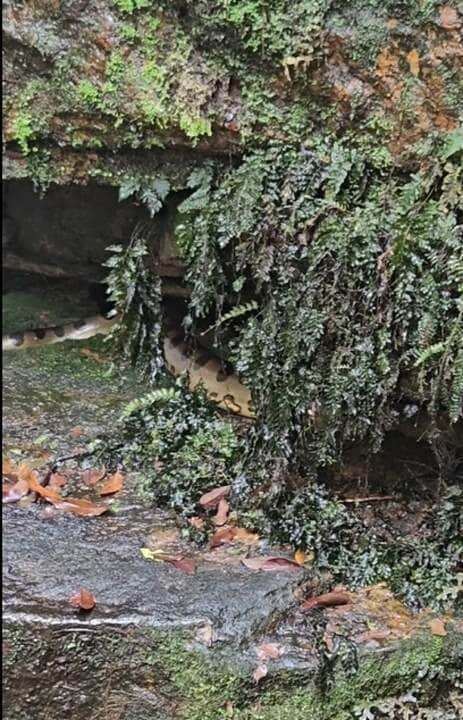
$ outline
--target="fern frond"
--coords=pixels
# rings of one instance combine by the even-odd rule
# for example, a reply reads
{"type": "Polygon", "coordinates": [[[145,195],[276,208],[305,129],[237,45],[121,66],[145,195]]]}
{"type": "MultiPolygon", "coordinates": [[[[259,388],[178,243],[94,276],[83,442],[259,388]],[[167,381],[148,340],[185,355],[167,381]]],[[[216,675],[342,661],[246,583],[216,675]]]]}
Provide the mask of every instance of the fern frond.
{"type": "Polygon", "coordinates": [[[424,363],[430,358],[441,354],[445,351],[446,347],[445,343],[440,342],[432,345],[420,354],[415,363],[413,367],[418,367],[424,363]]]}
{"type": "Polygon", "coordinates": [[[246,314],[253,311],[258,309],[258,303],[255,301],[250,301],[250,302],[238,305],[234,307],[229,311],[223,315],[218,321],[210,326],[204,331],[200,335],[204,335],[211,331],[211,330],[216,329],[222,325],[229,320],[233,320],[246,314]]]}

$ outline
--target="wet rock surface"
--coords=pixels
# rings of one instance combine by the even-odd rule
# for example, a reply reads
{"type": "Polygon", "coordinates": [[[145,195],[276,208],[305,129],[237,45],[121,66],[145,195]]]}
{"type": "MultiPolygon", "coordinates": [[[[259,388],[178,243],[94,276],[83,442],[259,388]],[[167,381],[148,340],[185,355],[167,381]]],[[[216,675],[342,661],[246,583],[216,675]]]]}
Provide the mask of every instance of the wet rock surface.
{"type": "MultiPolygon", "coordinates": [[[[3,507],[3,607],[6,636],[6,661],[13,659],[6,676],[6,717],[57,717],[57,706],[63,711],[71,704],[80,718],[78,707],[87,708],[89,696],[95,704],[102,702],[102,675],[117,676],[112,649],[122,636],[136,656],[147,652],[147,638],[154,629],[163,630],[210,628],[216,644],[230,646],[235,659],[245,660],[250,639],[270,627],[295,601],[293,593],[305,573],[252,573],[242,565],[238,556],[214,561],[212,555],[199,561],[194,575],[182,573],[167,563],[146,562],[139,552],[150,535],[170,529],[176,539],[173,519],[151,507],[137,494],[136,481],[130,478],[114,513],[95,518],[74,517],[56,512],[46,503],[33,504],[26,508],[9,505],[3,507]],[[99,655],[99,671],[78,679],[78,695],[70,700],[70,676],[85,672],[76,668],[88,651],[99,655]],[[87,617],[74,609],[67,600],[82,588],[90,589],[96,599],[96,607],[87,617]],[[44,680],[52,673],[62,677],[64,672],[69,681],[52,685],[44,680]],[[65,654],[70,637],[77,651],[65,654]],[[54,709],[48,716],[44,709],[49,701],[54,709]],[[29,678],[23,683],[23,671],[27,666],[29,678]],[[17,642],[21,648],[21,658],[16,655],[17,642]]],[[[4,449],[10,457],[44,467],[60,456],[81,452],[85,440],[111,426],[124,402],[142,389],[130,372],[117,378],[103,376],[109,367],[80,354],[82,349],[70,344],[4,355],[4,449]]],[[[132,693],[137,682],[146,685],[142,669],[122,652],[115,665],[123,667],[132,693]]],[[[147,686],[138,691],[149,698],[141,703],[152,709],[153,699],[147,686]]],[[[124,717],[145,717],[141,708],[124,717]]],[[[75,469],[76,461],[61,467],[75,469]]]]}

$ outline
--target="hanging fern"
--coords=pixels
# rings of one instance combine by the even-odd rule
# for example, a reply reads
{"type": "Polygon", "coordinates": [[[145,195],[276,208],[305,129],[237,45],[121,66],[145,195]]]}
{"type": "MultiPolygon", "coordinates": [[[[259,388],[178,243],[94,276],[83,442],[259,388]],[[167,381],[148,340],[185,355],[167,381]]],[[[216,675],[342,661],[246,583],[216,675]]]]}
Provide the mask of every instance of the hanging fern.
{"type": "Polygon", "coordinates": [[[250,302],[235,306],[229,311],[222,315],[219,320],[207,328],[206,330],[201,333],[201,335],[205,335],[212,330],[215,330],[228,321],[237,319],[253,311],[258,309],[258,303],[255,301],[250,301],[250,302]]]}

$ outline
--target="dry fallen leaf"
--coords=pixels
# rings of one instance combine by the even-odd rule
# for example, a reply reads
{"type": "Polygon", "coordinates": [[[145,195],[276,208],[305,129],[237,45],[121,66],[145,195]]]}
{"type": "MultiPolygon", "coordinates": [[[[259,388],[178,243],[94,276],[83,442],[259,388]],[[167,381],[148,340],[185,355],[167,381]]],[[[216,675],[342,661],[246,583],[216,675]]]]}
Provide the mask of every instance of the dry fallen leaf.
{"type": "Polygon", "coordinates": [[[257,667],[252,676],[253,679],[256,684],[260,682],[260,680],[266,676],[268,672],[268,669],[266,664],[264,663],[260,663],[257,667]]]}
{"type": "Polygon", "coordinates": [[[204,519],[198,516],[194,516],[189,519],[189,521],[191,526],[197,529],[201,529],[204,527],[205,523],[204,519]]]}
{"type": "Polygon", "coordinates": [[[345,605],[351,602],[351,598],[348,593],[340,591],[335,591],[323,594],[310,598],[304,601],[300,607],[301,610],[308,610],[317,607],[328,607],[340,605],[345,605]]]}
{"type": "Polygon", "coordinates": [[[165,556],[164,561],[172,565],[177,569],[188,574],[194,574],[196,569],[196,564],[191,558],[187,558],[182,556],[165,556]]]}
{"type": "Polygon", "coordinates": [[[74,607],[78,608],[81,610],[88,611],[92,610],[95,606],[96,602],[94,595],[89,590],[82,589],[70,598],[68,602],[74,607]]]}
{"type": "Polygon", "coordinates": [[[80,426],[76,426],[72,428],[69,430],[71,436],[75,438],[80,437],[83,433],[84,432],[82,428],[80,426]]]}
{"type": "Polygon", "coordinates": [[[254,558],[243,558],[241,561],[244,565],[250,569],[264,571],[277,571],[281,570],[298,571],[302,569],[300,565],[294,561],[278,557],[256,557],[254,558]]]}
{"type": "Polygon", "coordinates": [[[209,546],[212,549],[228,543],[233,541],[236,535],[236,528],[232,527],[223,527],[214,533],[214,534],[210,541],[209,546]]]}
{"type": "Polygon", "coordinates": [[[68,512],[87,517],[96,517],[110,510],[110,505],[96,504],[89,500],[82,498],[64,498],[62,497],[58,500],[46,497],[46,499],[53,503],[55,507],[65,512],[68,512]]]}
{"type": "Polygon", "coordinates": [[[18,501],[29,493],[30,489],[28,481],[25,479],[19,479],[14,483],[4,483],[2,490],[2,502],[6,504],[18,501]]]}
{"type": "Polygon", "coordinates": [[[230,506],[228,502],[224,497],[219,502],[216,515],[213,518],[213,522],[217,527],[223,526],[227,522],[229,511],[230,506]]]}
{"type": "Polygon", "coordinates": [[[87,485],[94,485],[105,477],[106,473],[106,468],[93,468],[95,469],[85,470],[82,474],[82,481],[87,485]]]}
{"type": "Polygon", "coordinates": [[[420,67],[419,55],[417,49],[412,49],[407,55],[407,59],[411,73],[416,77],[419,75],[420,67]]]}
{"type": "Polygon", "coordinates": [[[294,557],[294,561],[299,565],[303,566],[305,562],[306,558],[306,553],[300,549],[295,552],[294,557]]]}
{"type": "Polygon", "coordinates": [[[230,486],[226,486],[218,487],[208,492],[201,497],[198,502],[204,509],[208,510],[216,508],[221,500],[229,495],[230,491],[230,486]]]}
{"type": "Polygon", "coordinates": [[[152,550],[145,547],[140,549],[142,555],[144,559],[151,560],[157,562],[165,562],[171,564],[177,569],[188,574],[194,574],[196,569],[196,565],[193,559],[180,556],[172,556],[167,554],[161,549],[152,550]]]}
{"type": "Polygon", "coordinates": [[[443,637],[447,635],[447,633],[444,622],[439,618],[434,618],[430,623],[431,632],[435,636],[443,637]]]}
{"type": "Polygon", "coordinates": [[[36,493],[50,502],[59,502],[63,500],[62,496],[60,495],[58,491],[53,488],[41,485],[37,479],[35,473],[31,473],[28,478],[28,482],[30,490],[36,493]]]}
{"type": "Polygon", "coordinates": [[[107,479],[100,491],[100,496],[104,496],[116,493],[120,491],[123,485],[124,476],[121,472],[116,472],[107,479]]]}
{"type": "Polygon", "coordinates": [[[256,544],[259,540],[259,535],[255,533],[249,532],[243,528],[237,527],[235,529],[233,541],[242,542],[248,544],[256,544]]]}
{"type": "Polygon", "coordinates": [[[255,648],[256,654],[259,660],[275,659],[285,654],[286,648],[278,643],[265,643],[255,648]]]}
{"type": "Polygon", "coordinates": [[[65,512],[68,512],[83,516],[90,517],[98,516],[106,512],[110,509],[110,505],[97,504],[83,498],[70,498],[61,496],[55,489],[48,487],[44,487],[32,476],[29,480],[29,486],[32,491],[37,493],[51,503],[57,508],[65,512]]]}

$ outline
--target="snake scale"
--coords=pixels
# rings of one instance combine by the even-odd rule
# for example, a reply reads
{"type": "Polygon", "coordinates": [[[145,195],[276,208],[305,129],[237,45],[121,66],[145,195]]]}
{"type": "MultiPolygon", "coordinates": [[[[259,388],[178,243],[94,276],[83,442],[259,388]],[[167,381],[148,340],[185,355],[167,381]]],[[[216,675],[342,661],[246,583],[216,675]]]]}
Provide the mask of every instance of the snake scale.
{"type": "MultiPolygon", "coordinates": [[[[163,348],[167,367],[172,374],[177,375],[187,371],[191,390],[201,384],[205,387],[208,397],[223,410],[248,418],[255,418],[255,411],[249,390],[243,385],[235,374],[227,374],[219,360],[210,353],[202,349],[192,353],[188,352],[184,335],[173,323],[168,323],[165,332],[163,348]]],[[[4,335],[2,339],[2,350],[16,350],[58,343],[67,340],[77,340],[86,339],[98,334],[108,334],[117,321],[116,317],[109,318],[99,315],[80,321],[53,327],[30,330],[4,335]]]]}

